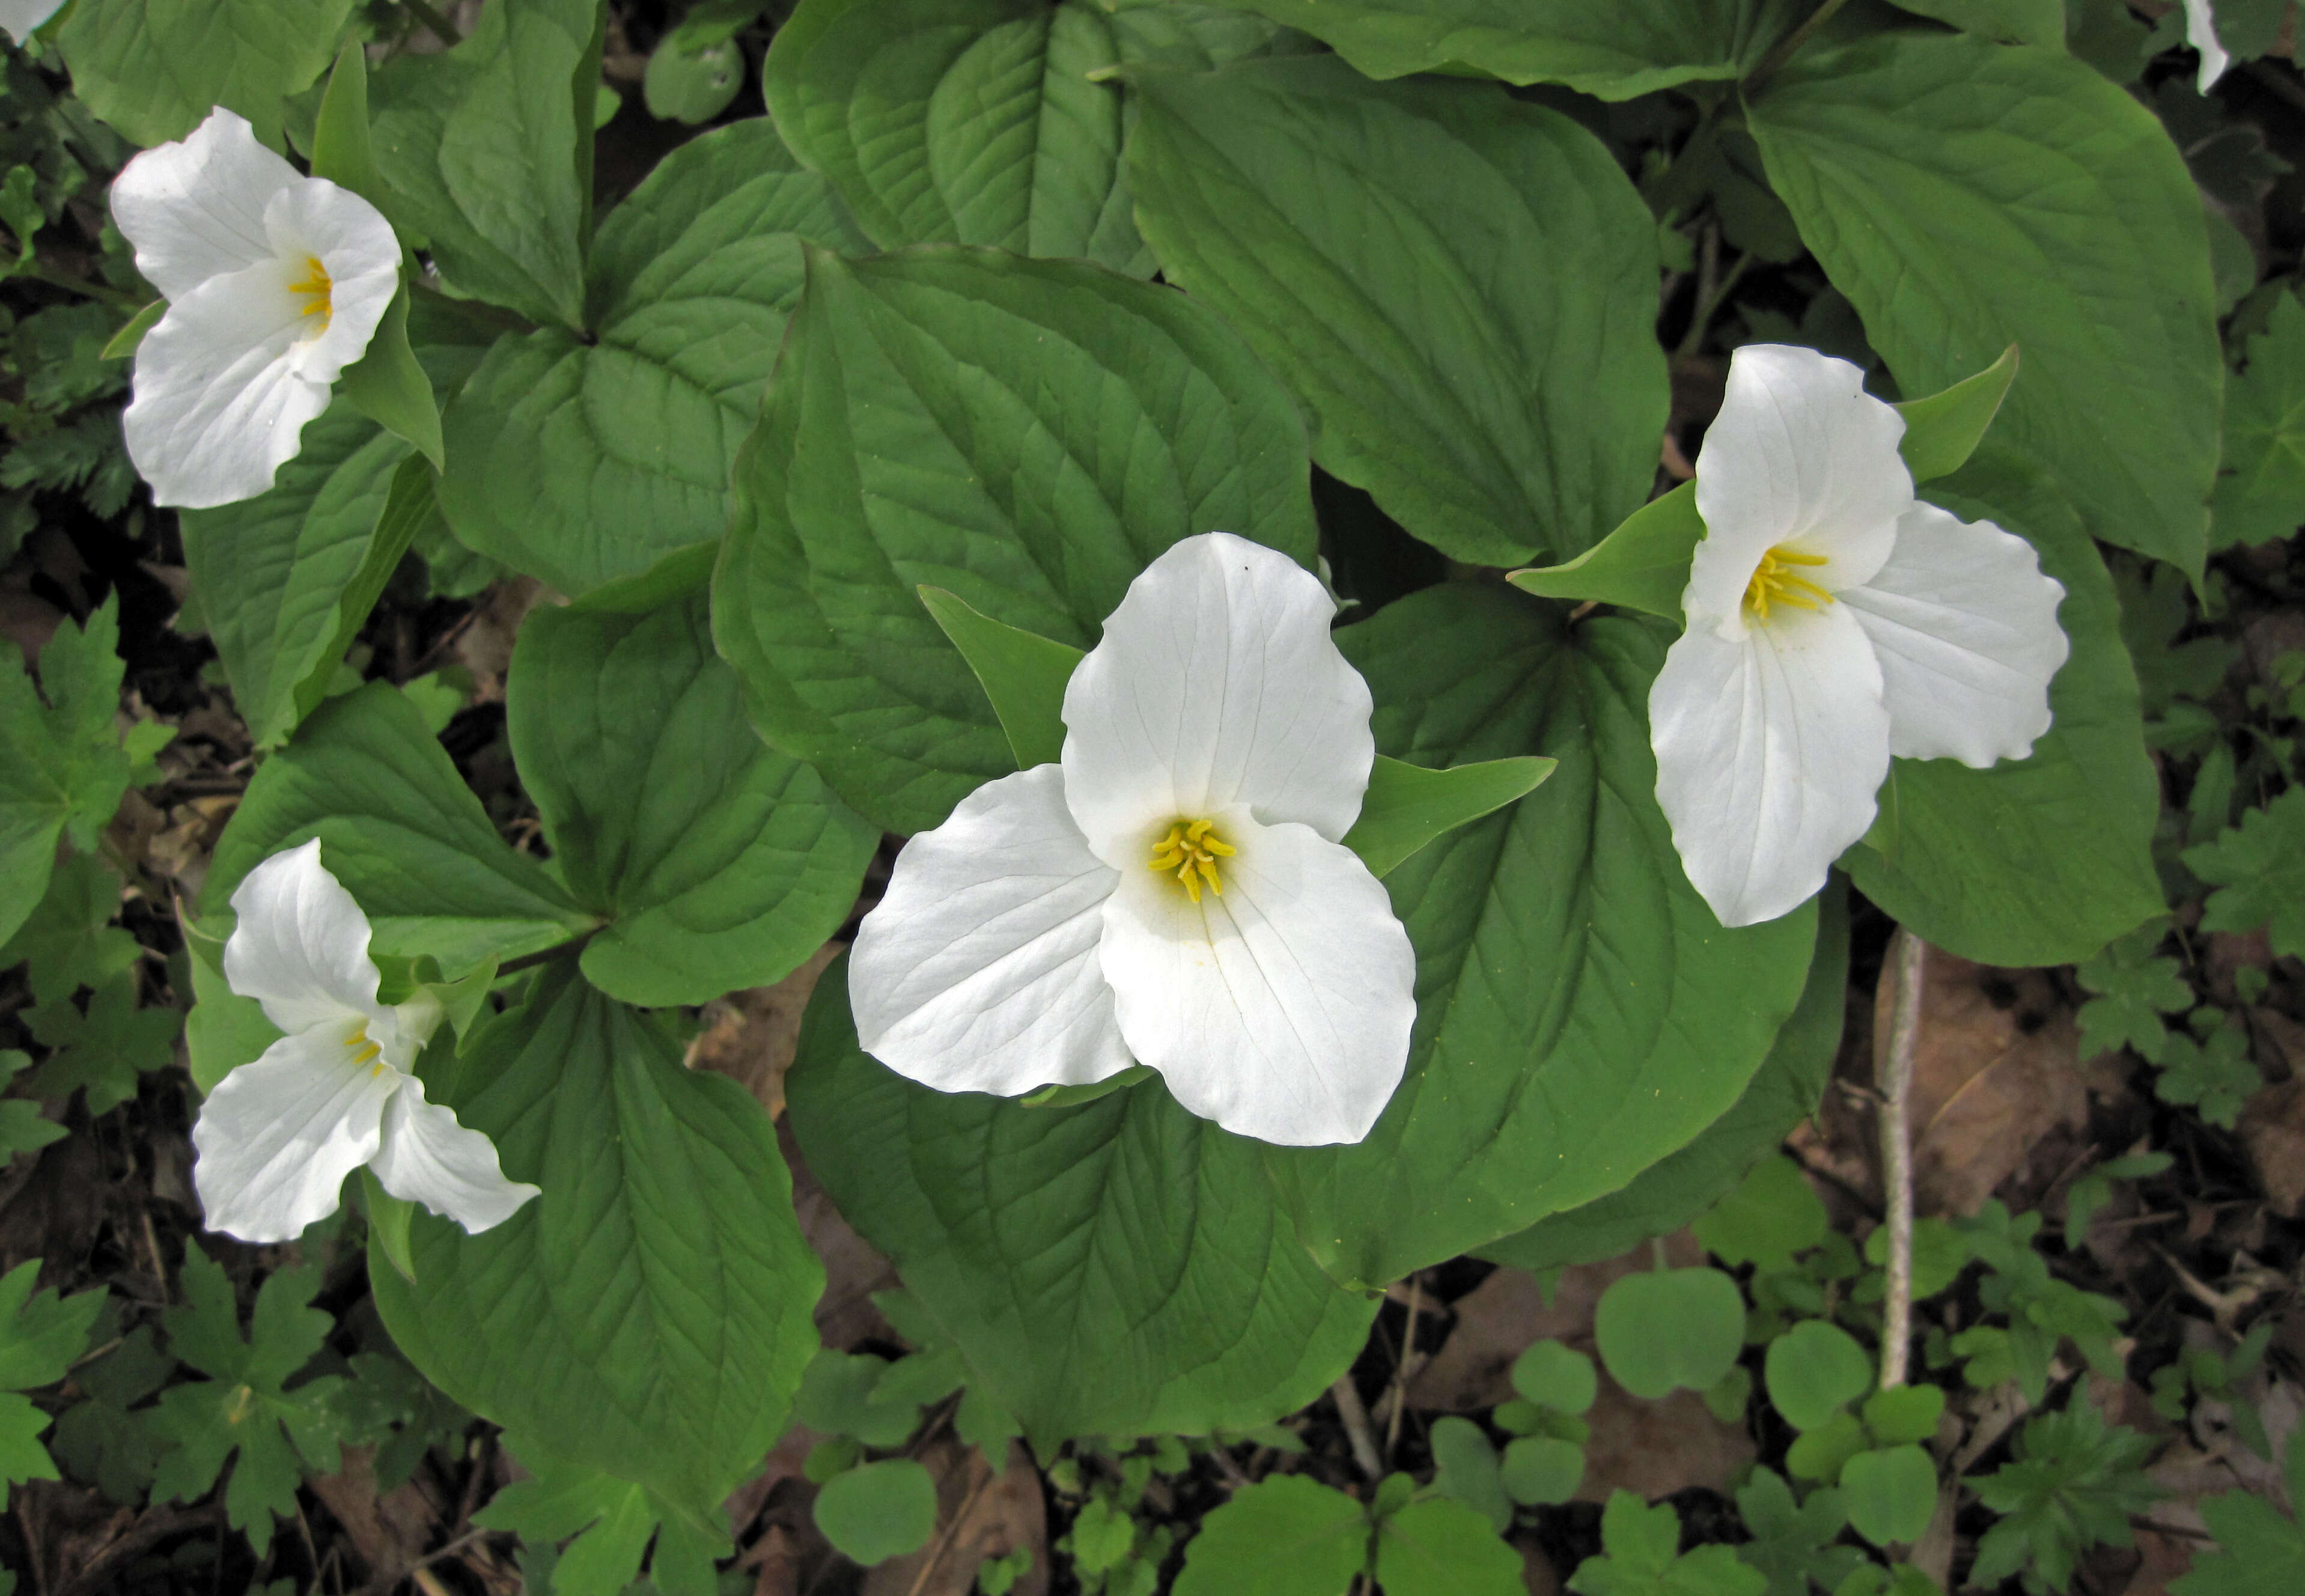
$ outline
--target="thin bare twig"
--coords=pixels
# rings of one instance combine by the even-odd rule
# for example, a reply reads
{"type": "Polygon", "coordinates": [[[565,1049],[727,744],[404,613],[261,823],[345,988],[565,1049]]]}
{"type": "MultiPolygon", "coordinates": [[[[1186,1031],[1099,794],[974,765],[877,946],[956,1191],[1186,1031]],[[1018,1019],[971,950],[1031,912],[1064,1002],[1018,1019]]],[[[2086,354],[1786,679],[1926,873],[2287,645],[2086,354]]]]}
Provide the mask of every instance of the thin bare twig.
{"type": "Polygon", "coordinates": [[[1366,1409],[1348,1372],[1340,1378],[1330,1388],[1330,1394],[1343,1423],[1356,1465],[1370,1481],[1381,1479],[1382,1470],[1366,1409]]]}
{"type": "Polygon", "coordinates": [[[1406,1404],[1406,1385],[1415,1354],[1415,1341],[1421,1305],[1421,1284],[1414,1273],[1409,1278],[1409,1298],[1400,1351],[1392,1377],[1382,1460],[1390,1466],[1398,1440],[1402,1411],[1406,1404]]]}
{"type": "Polygon", "coordinates": [[[1909,1103],[1921,1013],[1926,945],[1908,929],[1898,929],[1892,951],[1896,989],[1887,1057],[1880,1061],[1877,1082],[1883,1098],[1879,1124],[1883,1158],[1887,1232],[1886,1282],[1880,1383],[1885,1390],[1906,1383],[1910,1340],[1913,1191],[1909,1103]]]}

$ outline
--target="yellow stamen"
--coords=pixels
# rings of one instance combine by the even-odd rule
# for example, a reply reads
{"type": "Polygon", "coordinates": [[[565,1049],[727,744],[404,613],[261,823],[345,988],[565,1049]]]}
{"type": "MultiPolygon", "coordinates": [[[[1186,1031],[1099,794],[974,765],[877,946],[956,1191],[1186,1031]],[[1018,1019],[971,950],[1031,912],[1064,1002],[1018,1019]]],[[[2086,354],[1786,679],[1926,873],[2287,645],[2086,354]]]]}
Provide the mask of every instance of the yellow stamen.
{"type": "MultiPolygon", "coordinates": [[[[344,1045],[353,1055],[353,1062],[356,1065],[380,1059],[381,1047],[369,1037],[365,1023],[361,1023],[345,1039],[344,1045]]],[[[387,1065],[379,1061],[374,1073],[380,1073],[387,1065]]]]}
{"type": "Polygon", "coordinates": [[[301,317],[320,317],[320,330],[326,329],[332,316],[332,280],[318,256],[306,255],[305,261],[308,276],[303,281],[292,283],[287,286],[289,293],[308,300],[300,311],[301,317]]]}
{"type": "Polygon", "coordinates": [[[1153,870],[1165,875],[1173,872],[1193,903],[1198,904],[1203,884],[1220,897],[1223,892],[1215,860],[1234,855],[1238,851],[1214,833],[1212,819],[1178,820],[1173,823],[1166,837],[1156,845],[1149,863],[1153,870]]]}
{"type": "Polygon", "coordinates": [[[1833,593],[1798,573],[1798,568],[1821,566],[1829,563],[1827,556],[1797,552],[1779,545],[1765,552],[1748,582],[1743,603],[1755,620],[1766,623],[1772,604],[1812,611],[1833,602],[1833,593]]]}

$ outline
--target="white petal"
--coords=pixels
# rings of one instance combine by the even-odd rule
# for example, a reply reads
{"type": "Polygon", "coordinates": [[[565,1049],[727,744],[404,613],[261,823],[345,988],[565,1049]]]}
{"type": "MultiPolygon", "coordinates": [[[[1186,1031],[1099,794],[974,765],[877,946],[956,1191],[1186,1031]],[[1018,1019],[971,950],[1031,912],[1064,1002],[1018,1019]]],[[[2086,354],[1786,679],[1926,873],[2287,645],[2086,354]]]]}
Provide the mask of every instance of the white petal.
{"type": "Polygon", "coordinates": [[[289,163],[258,142],[249,123],[234,113],[218,106],[185,140],[157,145],[130,160],[112,186],[111,201],[115,222],[134,248],[137,268],[169,301],[175,301],[208,279],[276,259],[263,217],[275,193],[302,180],[289,163]]]}
{"type": "Polygon", "coordinates": [[[479,1234],[502,1223],[540,1192],[537,1185],[508,1180],[502,1173],[497,1150],[486,1134],[461,1126],[452,1110],[427,1101],[422,1080],[410,1074],[385,1111],[380,1145],[370,1163],[378,1180],[388,1193],[455,1221],[470,1234],[479,1234]]]}
{"type": "Polygon", "coordinates": [[[2031,545],[1989,522],[1968,523],[1934,505],[1918,503],[1900,522],[1898,539],[1890,560],[1870,582],[1840,595],[1872,641],[1882,672],[1892,754],[1911,759],[1953,758],[1979,769],[2003,759],[2023,759],[2051,723],[2048,684],[2069,654],[2069,641],[2055,620],[2064,589],[2042,573],[2031,545]]]}
{"type": "Polygon", "coordinates": [[[232,1070],[203,1102],[191,1136],[197,1151],[193,1176],[208,1227],[253,1243],[292,1240],[308,1225],[335,1210],[344,1177],[377,1153],[385,1105],[407,1078],[348,1041],[349,1022],[339,1022],[282,1038],[258,1059],[232,1070]]]}
{"type": "Polygon", "coordinates": [[[1064,804],[1061,770],[1050,763],[986,784],[962,802],[941,827],[912,838],[898,856],[885,896],[860,926],[848,969],[851,1002],[863,1049],[903,1075],[940,1090],[1013,1095],[1051,1082],[1079,1084],[1103,1079],[1130,1065],[1095,953],[1116,873],[1089,852],[1064,804]]]}
{"type": "Polygon", "coordinates": [[[2227,69],[2231,58],[2216,35],[2211,0],[2184,0],[2187,39],[2200,55],[2198,80],[2198,90],[2205,95],[2227,69]]]}
{"type": "Polygon", "coordinates": [[[329,386],[299,373],[300,350],[309,326],[287,289],[288,267],[271,259],[210,280],[176,300],[140,345],[135,359],[132,400],[123,417],[128,452],[160,505],[205,508],[252,497],[270,488],[279,466],[297,454],[303,427],[327,406],[329,386]]]}
{"type": "Polygon", "coordinates": [[[1770,921],[1797,907],[1821,888],[1832,862],[1869,828],[1889,760],[1889,725],[1879,665],[1853,614],[1837,602],[1816,612],[1784,612],[1737,643],[1693,628],[1673,644],[1649,695],[1652,739],[1657,760],[1657,794],[1688,877],[1725,927],[1770,921]]]}
{"type": "Polygon", "coordinates": [[[1063,712],[1067,732],[1062,755],[1067,802],[1093,851],[1123,870],[1139,867],[1143,833],[1176,818],[1205,818],[1240,802],[1267,824],[1298,821],[1334,842],[1357,819],[1374,760],[1369,689],[1330,637],[1335,606],[1317,579],[1281,554],[1229,534],[1212,531],[1180,541],[1141,573],[1068,683],[1063,712]]]}
{"type": "Polygon", "coordinates": [[[1288,1146],[1359,1142],[1380,1115],[1403,1074],[1415,1012],[1415,954],[1382,887],[1354,853],[1298,823],[1265,827],[1237,821],[1224,834],[1238,853],[1221,864],[1222,890],[1192,903],[1170,878],[1143,867],[1126,871],[1106,910],[1101,965],[1114,990],[1122,1035],[1137,1058],[1158,1070],[1180,1104],[1231,1132],[1288,1146]]]}
{"type": "Polygon", "coordinates": [[[238,996],[258,999],[273,1025],[291,1034],[350,1019],[377,1029],[398,1030],[377,1002],[379,972],[368,955],[370,925],[353,897],[321,863],[318,838],[264,860],[246,875],[230,898],[238,922],[224,950],[223,964],[227,983],[238,996]]]}
{"type": "Polygon", "coordinates": [[[64,0],[0,0],[0,26],[20,45],[45,21],[61,8],[64,0]]]}
{"type": "Polygon", "coordinates": [[[1682,604],[1690,627],[1704,625],[1731,640],[1744,635],[1743,594],[1764,554],[1780,544],[1825,560],[1800,573],[1830,592],[1867,581],[1888,556],[1897,518],[1914,502],[1911,478],[1897,449],[1905,425],[1895,409],[1862,392],[1862,371],[1849,362],[1792,346],[1755,344],[1733,352],[1722,409],[1707,431],[1696,465],[1696,500],[1708,531],[1697,548],[1682,604]]]}
{"type": "Polygon", "coordinates": [[[296,345],[293,353],[298,375],[327,385],[363,353],[398,286],[401,253],[397,239],[381,213],[361,197],[325,180],[309,178],[275,194],[266,209],[265,225],[276,258],[297,268],[309,259],[319,260],[330,281],[330,311],[324,329],[296,345]]]}

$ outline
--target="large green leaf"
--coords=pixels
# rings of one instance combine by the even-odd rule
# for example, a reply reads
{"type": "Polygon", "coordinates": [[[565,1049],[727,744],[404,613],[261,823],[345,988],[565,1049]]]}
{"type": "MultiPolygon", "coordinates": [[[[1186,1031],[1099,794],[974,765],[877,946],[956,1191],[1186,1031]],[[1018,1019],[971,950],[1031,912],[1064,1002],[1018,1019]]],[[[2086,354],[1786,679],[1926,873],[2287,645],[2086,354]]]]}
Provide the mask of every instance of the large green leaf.
{"type": "Polygon", "coordinates": [[[390,191],[393,219],[423,234],[442,275],[465,291],[541,322],[583,327],[583,261],[591,204],[592,125],[605,9],[598,0],[489,0],[469,36],[453,49],[438,55],[402,54],[381,67],[370,81],[374,166],[390,191]]]}
{"type": "Polygon", "coordinates": [[[713,586],[715,638],[743,679],[752,718],[771,744],[813,763],[849,803],[884,828],[909,833],[933,828],[975,785],[1016,768],[992,708],[966,664],[919,600],[919,583],[945,588],[988,616],[1084,648],[1146,564],[1184,536],[1226,529],[1311,563],[1314,539],[1303,423],[1293,402],[1215,313],[1171,290],[1146,285],[1085,263],[1037,261],[982,250],[931,245],[855,263],[811,248],[808,281],[758,429],[736,464],[737,506],[713,586]]]}
{"type": "Polygon", "coordinates": [[[1496,85],[1369,82],[1331,56],[1259,63],[1201,75],[1144,73],[1129,165],[1140,219],[1168,276],[1226,313],[1320,419],[1316,457],[1332,473],[1364,488],[1414,534],[1468,563],[1521,564],[1541,549],[1564,558],[1595,544],[1645,499],[1669,402],[1664,363],[1654,334],[1657,229],[1650,212],[1600,140],[1562,115],[1511,99],[1496,85]]]}
{"type": "Polygon", "coordinates": [[[1266,1150],[1307,1245],[1340,1279],[1378,1286],[1617,1190],[1731,1108],[1762,1063],[1802,990],[1816,935],[1813,906],[1758,927],[1725,931],[1685,879],[1656,801],[1645,702],[1669,636],[1653,622],[1598,616],[1568,626],[1558,607],[1495,586],[1450,583],[1397,601],[1337,640],[1373,686],[1378,747],[1391,755],[1430,766],[1530,753],[1558,758],[1555,774],[1507,811],[1442,837],[1385,880],[1418,955],[1418,1013],[1407,1076],[1367,1140],[1353,1147],[1266,1150]]]}
{"type": "Polygon", "coordinates": [[[427,1055],[428,1085],[470,1126],[493,1138],[507,1176],[538,1184],[542,1193],[501,1226],[475,1237],[427,1213],[412,1226],[413,1283],[372,1251],[370,1286],[396,1343],[435,1385],[548,1455],[649,1487],[677,1504],[709,1512],[752,1471],[782,1429],[803,1369],[817,1347],[811,1315],[824,1274],[800,1235],[774,1133],[758,1104],[731,1080],[683,1068],[679,1046],[662,1023],[591,992],[564,963],[542,972],[528,1001],[484,1029],[461,1060],[427,1055]]]}
{"type": "Polygon", "coordinates": [[[2027,760],[1975,771],[1953,760],[1893,760],[1874,829],[1842,859],[1858,888],[1918,936],[1968,958],[2010,967],[2076,963],[2165,908],[2150,847],[2159,812],[2159,781],[2144,747],[2137,680],[2121,636],[2118,597],[2084,524],[2055,487],[2016,454],[1987,443],[1961,471],[1926,488],[1926,497],[1969,520],[1988,519],[2029,539],[2045,570],[2067,590],[2056,618],[2071,641],[2071,654],[2050,686],[2053,725],[2027,760]]]}
{"type": "Polygon", "coordinates": [[[581,961],[586,978],[613,997],[643,1006],[705,1003],[732,989],[779,981],[836,930],[850,911],[880,834],[827,790],[812,769],[762,745],[745,726],[737,680],[713,651],[702,590],[664,607],[633,615],[587,605],[532,612],[519,636],[506,689],[514,757],[540,809],[555,860],[577,902],[611,921],[585,946],[581,961]]]}
{"type": "Polygon", "coordinates": [[[319,707],[289,745],[259,768],[217,846],[201,896],[204,914],[226,915],[231,893],[251,868],[271,854],[316,836],[322,841],[322,862],[353,895],[371,921],[375,953],[409,959],[430,954],[453,975],[490,958],[507,959],[549,948],[594,928],[600,921],[575,905],[544,865],[506,845],[413,702],[388,683],[372,683],[319,707]]]}
{"type": "Polygon", "coordinates": [[[1255,1144],[1186,1113],[1153,1082],[1071,1108],[1036,1108],[976,1093],[941,1093],[908,1082],[861,1053],[848,1007],[845,959],[820,979],[787,1087],[794,1129],[809,1160],[846,1218],[896,1261],[908,1287],[957,1345],[973,1371],[1043,1449],[1069,1436],[1238,1429],[1274,1420],[1309,1401],[1348,1368],[1365,1337],[1375,1304],[1333,1285],[1308,1259],[1287,1218],[1272,1202],[1255,1144]]]}
{"type": "Polygon", "coordinates": [[[643,570],[678,548],[719,539],[727,526],[730,462],[753,425],[802,279],[801,235],[844,249],[866,247],[821,177],[801,171],[764,117],[707,133],[671,153],[605,221],[594,243],[587,295],[591,336],[555,327],[500,340],[447,412],[442,506],[461,542],[573,592],[643,570]]]}
{"type": "Polygon", "coordinates": [[[2215,497],[2214,540],[2218,548],[2288,539],[2305,522],[2305,307],[2293,293],[2282,293],[2274,300],[2266,328],[2249,342],[2247,369],[2228,386],[2224,422],[2224,456],[2215,497]]]}
{"type": "Polygon", "coordinates": [[[1623,100],[1680,83],[1731,79],[1765,50],[1802,8],[1788,0],[1644,0],[1639,4],[1595,4],[1590,0],[1238,0],[1245,8],[1318,37],[1364,73],[1382,80],[1440,69],[1484,73],[1515,83],[1557,82],[1604,99],[1623,100]]]}
{"type": "Polygon", "coordinates": [[[763,92],[785,137],[812,166],[831,177],[875,243],[889,248],[933,241],[983,244],[1042,257],[1082,257],[1143,276],[1153,264],[1136,231],[1120,166],[1127,95],[1116,70],[1152,61],[1198,70],[1269,47],[1276,30],[1241,11],[1156,0],[807,0],[778,31],[763,69],[763,92]]]}
{"type": "Polygon", "coordinates": [[[352,0],[80,0],[60,29],[59,40],[71,70],[73,90],[89,108],[132,141],[144,147],[183,137],[219,105],[244,115],[271,142],[280,139],[284,98],[311,85],[334,57],[352,0]]]}
{"type": "Polygon", "coordinates": [[[1821,898],[1817,947],[1799,1003],[1764,1062],[1733,1107],[1689,1143],[1647,1168],[1623,1188],[1481,1248],[1482,1256],[1534,1271],[1618,1257],[1647,1239],[1674,1233],[1710,1207],[1818,1106],[1842,1036],[1848,981],[1848,918],[1845,891],[1837,878],[1821,898]]]}
{"type": "Polygon", "coordinates": [[[1834,284],[1859,310],[1869,338],[1909,394],[1937,390],[1986,365],[2012,341],[2022,347],[2023,370],[1997,420],[1995,437],[2026,449],[2054,472],[2096,535],[2199,573],[2204,556],[2207,498],[2217,460],[2221,372],[2207,233],[2199,198],[2181,156],[2152,113],[2083,63],[2046,48],[1996,46],[1970,37],[1897,33],[1798,58],[1748,108],[1772,181],[1834,284]],[[2147,394],[2151,403],[2110,403],[2108,395],[2147,394]]]}
{"type": "Polygon", "coordinates": [[[120,802],[131,769],[115,727],[124,667],[118,653],[118,605],[110,598],[81,625],[65,620],[40,653],[40,682],[37,688],[17,657],[0,660],[0,944],[13,937],[47,895],[60,838],[69,832],[75,846],[90,853],[120,802]]]}

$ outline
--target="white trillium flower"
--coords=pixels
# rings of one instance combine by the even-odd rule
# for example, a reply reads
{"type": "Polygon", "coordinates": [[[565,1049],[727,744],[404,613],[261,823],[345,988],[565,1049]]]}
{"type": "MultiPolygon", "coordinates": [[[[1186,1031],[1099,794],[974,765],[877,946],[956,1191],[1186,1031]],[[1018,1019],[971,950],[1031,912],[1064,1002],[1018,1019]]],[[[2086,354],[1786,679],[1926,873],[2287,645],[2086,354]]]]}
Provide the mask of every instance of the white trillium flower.
{"type": "Polygon", "coordinates": [[[512,1217],[540,1188],[505,1178],[489,1137],[461,1126],[450,1108],[429,1103],[412,1064],[442,1016],[438,1004],[426,998],[388,1007],[378,1003],[379,971],[368,955],[370,926],[353,897],[320,863],[318,839],[268,858],[250,872],[231,897],[239,921],[223,953],[225,979],[234,993],[259,1000],[270,1022],[286,1034],[259,1058],[233,1069],[205,1099],[191,1135],[198,1156],[192,1176],[210,1227],[253,1243],[286,1241],[336,1209],[344,1178],[361,1164],[370,1166],[385,1190],[480,1233],[512,1217]]]}
{"type": "Polygon", "coordinates": [[[2187,40],[2200,54],[2197,89],[2205,95],[2224,72],[2230,64],[2230,57],[2217,36],[2210,0],[2184,0],[2187,40]]]}
{"type": "Polygon", "coordinates": [[[336,377],[364,352],[398,287],[401,249],[388,223],[370,202],[325,179],[304,177],[258,141],[246,120],[219,106],[183,140],[161,144],[132,158],[112,186],[114,221],[134,247],[137,267],[169,302],[167,310],[140,344],[124,425],[128,452],[160,505],[205,508],[252,497],[270,488],[279,467],[298,453],[302,428],[325,410],[336,377]]]}
{"type": "Polygon", "coordinates": [[[863,1049],[902,1074],[939,1090],[1014,1095],[1046,1083],[1088,1084],[1142,1062],[1158,1071],[1183,1107],[1236,1133],[1292,1146],[1357,1142],[1365,1135],[1403,1075],[1414,1014],[1414,952],[1381,884],[1340,840],[1357,817],[1374,758],[1369,690],[1329,635],[1335,607],[1319,581],[1279,552],[1215,531],[1175,544],[1137,577],[1066,689],[1062,760],[990,782],[961,802],[943,826],[913,838],[897,859],[885,897],[861,926],[850,964],[850,995],[863,1049]]]}
{"type": "Polygon", "coordinates": [[[19,46],[50,17],[61,9],[64,0],[0,0],[0,30],[4,30],[19,46]]]}
{"type": "Polygon", "coordinates": [[[1802,348],[1751,344],[1733,355],[1724,402],[1697,460],[1696,502],[1705,525],[1682,600],[1688,627],[1671,649],[1648,699],[1660,802],[1689,879],[1727,927],[1763,922],[1790,912],[1821,888],[1831,863],[1870,828],[1891,757],[1954,758],[1975,768],[2024,757],[2052,722],[2046,689],[2070,649],[2054,615],[2063,595],[2027,542],[1988,522],[1970,523],[1916,497],[1898,446],[1904,421],[1892,407],[1863,393],[1858,367],[1802,348]]]}

